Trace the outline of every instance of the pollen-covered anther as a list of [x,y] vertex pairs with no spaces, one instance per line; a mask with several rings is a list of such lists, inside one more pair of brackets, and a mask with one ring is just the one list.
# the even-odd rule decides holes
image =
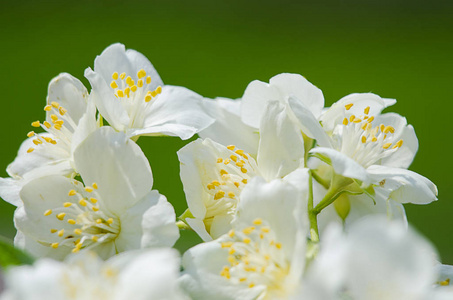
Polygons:
[[224,197],[225,196],[225,192],[220,190],[220,191],[217,192],[214,196],[214,200],[218,200]]
[[353,104],[351,103],[346,105],[345,106],[346,110],[350,110],[352,108]]
[[30,147],[27,151],[27,153],[30,153],[34,151],[34,148]]
[[62,221],[66,215],[66,213],[60,213],[56,215],[56,218]]
[[69,196],[73,196],[77,194],[78,193],[74,190],[70,190],[68,194]]
[[33,122],[30,124],[34,127],[40,127],[41,123],[40,125],[40,121],[37,121]]
[[49,209],[44,212],[44,216],[48,216],[52,214],[52,210],[50,209]]
[[85,188],[85,192],[86,191],[90,193],[93,192],[93,188],[88,186],[86,186]]

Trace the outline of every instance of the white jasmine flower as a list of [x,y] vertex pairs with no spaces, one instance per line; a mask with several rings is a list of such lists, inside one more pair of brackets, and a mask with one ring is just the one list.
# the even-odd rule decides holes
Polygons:
[[53,299],[57,300],[72,299],[96,299],[100,300],[131,299],[187,299],[179,290],[177,284],[179,273],[179,259],[176,251],[171,249],[159,249],[145,252],[132,251],[112,258],[104,262],[92,252],[88,252],[70,257],[64,262],[60,262],[46,258],[38,260],[33,266],[21,266],[8,269],[6,276],[6,287],[0,299],[5,300]]
[[15,160],[8,166],[7,171],[11,178],[0,178],[0,196],[6,201],[16,205],[20,205],[19,192],[23,185],[33,179],[42,176],[56,174],[68,176],[74,173],[74,163],[73,154],[78,145],[92,132],[97,128],[95,116],[96,112],[94,105],[89,99],[88,92],[81,82],[69,74],[63,72],[49,83],[47,103],[44,109],[47,113],[45,122],[36,121],[32,123],[33,127],[45,129],[46,133],[36,133],[32,130],[27,134],[29,138],[21,146]]
[[322,292],[324,294],[323,299],[410,299],[437,299],[432,297],[435,293],[433,286],[436,276],[433,264],[437,254],[430,243],[411,229],[407,230],[406,224],[399,222],[389,222],[383,217],[369,217],[361,220],[352,225],[346,234],[342,233],[339,226],[333,226],[328,229],[321,242],[320,252],[314,263],[309,268],[304,287],[306,293],[316,295]]
[[242,193],[241,201],[238,205],[237,218],[233,221],[232,228],[227,234],[223,235],[216,240],[198,245],[186,252],[183,257],[183,265],[185,272],[181,280],[183,286],[194,299],[285,299],[294,293],[300,285],[305,263],[305,248],[308,229],[306,217],[306,201],[301,201],[302,191],[287,182],[276,180],[266,183],[264,179],[257,177],[251,181]]
[[105,259],[117,253],[132,249],[161,246],[172,246],[180,235],[175,224],[175,215],[173,207],[169,204],[164,196],[152,189],[153,180],[149,163],[140,148],[124,134],[115,132],[111,127],[102,127],[89,136],[76,150],[74,154],[75,165],[85,184],[63,176],[48,176],[32,180],[22,188],[20,195],[24,205],[15,211],[15,224],[19,232],[15,241],[16,245],[37,256],[50,256],[56,258],[63,258],[69,253],[91,248]]
[[94,71],[90,68],[86,69],[85,75],[92,85],[92,94],[97,107],[100,113],[115,130],[124,132],[130,137],[137,137],[143,135],[164,135],[177,136],[183,139],[187,139],[208,126],[214,121],[203,112],[200,106],[201,96],[183,87],[164,85],[157,72],[147,58],[137,51],[130,49],[126,51],[123,44],[113,44],[105,49],[100,56],[96,57],[94,65]]
[[[426,178],[414,172],[406,170],[412,161],[418,149],[418,143],[413,127],[407,124],[406,119],[394,113],[381,114],[382,110],[396,101],[388,99],[383,99],[373,94],[352,94],[343,98],[326,110],[320,118],[323,130],[329,142],[326,146],[312,148],[309,153],[312,158],[307,163],[313,169],[317,169],[318,178],[330,181],[330,189],[327,193],[347,191],[356,195],[350,196],[344,194],[337,202],[337,211],[343,219],[350,215],[350,219],[356,219],[368,213],[387,213],[391,217],[406,219],[403,203],[426,204],[436,200],[437,192],[436,186]],[[326,164],[331,166],[333,170],[326,170]],[[355,185],[352,190],[346,185]],[[371,186],[372,190],[364,191]],[[321,127],[319,123],[315,126]]]
[[[286,107],[275,101],[269,103],[261,124],[258,154],[256,159],[251,155],[233,145],[224,146],[208,139],[194,141],[183,148],[177,153],[181,163],[181,177],[188,204],[192,216],[184,220],[206,241],[216,238],[230,230],[230,223],[234,216],[243,189],[251,179],[259,175],[269,181],[273,179],[286,177],[303,165],[303,157],[304,151],[302,137],[287,116]],[[295,174],[289,177],[296,177],[299,175]]]

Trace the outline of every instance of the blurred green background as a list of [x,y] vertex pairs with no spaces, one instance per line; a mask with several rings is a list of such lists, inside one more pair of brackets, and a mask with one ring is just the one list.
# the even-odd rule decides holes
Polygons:
[[[290,72],[302,74],[323,90],[327,105],[352,92],[372,92],[388,98],[395,98],[399,101],[391,110],[404,115],[415,128],[420,144],[419,152],[411,169],[431,179],[439,188],[439,201],[427,206],[406,205],[409,221],[436,245],[444,263],[453,264],[453,230],[452,174],[452,143],[450,138],[452,99],[450,88],[453,82],[453,1],[312,1],[223,0],[219,1],[112,1],[79,0],[75,1],[0,1],[0,73],[3,129],[1,133],[0,177],[7,176],[5,168],[14,158],[21,142],[25,139],[32,121],[44,118],[43,107],[45,103],[48,82],[60,72],[68,72],[82,80],[89,87],[83,76],[84,68],[93,65],[94,58],[111,43],[120,42],[143,53],[152,61],[165,83],[187,87],[207,97],[239,98],[249,82],[255,79],[266,81],[277,73]],[[178,215],[186,208],[176,151],[186,143],[175,138],[143,138],[138,141],[150,161],[155,177],[155,187],[174,204]],[[10,238],[14,236],[13,216],[14,206],[1,202],[0,207],[0,234]],[[185,233],[177,248],[184,251],[189,245],[193,234]]]

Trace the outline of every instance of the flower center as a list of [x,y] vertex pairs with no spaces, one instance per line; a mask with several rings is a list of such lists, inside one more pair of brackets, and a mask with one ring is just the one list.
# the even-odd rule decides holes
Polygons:
[[232,145],[227,147],[230,155],[226,157],[219,157],[217,160],[217,174],[216,178],[205,185],[205,190],[209,196],[205,200],[205,205],[207,210],[204,222],[209,233],[213,218],[218,215],[234,214],[237,206],[239,196],[242,190],[248,182],[248,180],[256,175],[256,164],[253,158],[252,158],[242,150]]
[[131,120],[129,126],[130,128],[143,127],[144,114],[147,106],[153,103],[155,98],[162,92],[162,87],[160,86],[153,90],[151,90],[151,77],[147,75],[145,71],[141,68],[133,78],[125,73],[118,74],[118,72],[114,72],[112,75],[112,79],[110,86],[113,90],[115,95],[121,102],[123,106],[126,110]]
[[[66,151],[68,156],[70,155],[72,136],[77,126],[77,122],[75,122],[65,108],[56,102],[52,102],[43,108],[50,116],[51,122],[45,121],[42,123],[39,121],[32,122],[32,126],[37,128],[41,127],[52,136],[39,136],[33,131],[31,131],[26,135],[30,138],[35,136],[33,143],[37,146],[50,150],[55,148],[49,148],[58,143],[60,150]],[[27,150],[27,154],[33,152],[36,148],[31,147]]]
[[285,279],[289,272],[289,264],[285,257],[282,244],[276,241],[274,232],[262,219],[258,218],[253,221],[253,225],[238,231],[231,230],[226,236],[225,240],[221,244],[222,248],[228,248],[228,259],[229,265],[224,266],[219,274],[234,283],[245,285],[251,288],[258,285],[262,285],[266,286],[264,298],[271,297],[281,296],[285,293],[283,287]]
[[80,187],[69,191],[68,195],[74,198],[74,202],[65,202],[62,207],[49,209],[44,212],[44,216],[49,216],[54,215],[62,224],[61,229],[51,228],[50,232],[56,235],[55,242],[49,244],[50,247],[57,248],[63,245],[67,245],[73,248],[72,252],[77,252],[81,249],[89,249],[94,247],[103,242],[107,242],[116,238],[120,231],[120,226],[119,219],[109,212],[101,209],[102,204],[102,200],[97,192],[95,191],[98,187],[96,183],[92,183],[92,187],[86,185],[83,189]]
[[[364,115],[357,117],[354,114],[344,118],[342,125],[337,125],[334,130],[333,137],[337,144],[337,149],[342,153],[350,157],[366,168],[397,151],[403,144],[403,140],[394,141],[395,130],[392,126],[381,124],[373,127],[374,116],[368,116],[370,107],[364,108]],[[344,105],[347,112],[354,104]]]

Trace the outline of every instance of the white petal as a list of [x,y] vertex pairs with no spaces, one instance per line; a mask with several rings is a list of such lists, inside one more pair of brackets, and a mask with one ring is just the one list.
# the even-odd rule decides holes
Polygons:
[[[96,119],[96,108],[94,102],[90,99],[87,104],[86,110],[83,115],[80,119],[77,128],[72,136],[71,149],[72,155],[78,146],[78,145],[85,140],[88,135],[95,131],[98,127]],[[71,157],[72,162],[74,157]]]
[[[370,183],[370,179],[365,169],[359,164],[352,159],[341,153],[333,149],[320,147],[310,150],[310,154],[311,154],[320,159],[331,165],[334,169],[336,173],[345,177],[357,179],[362,181],[366,184]],[[311,158],[308,163],[311,165]]]
[[293,171],[304,164],[304,144],[302,135],[293,122],[289,118],[285,106],[276,101],[269,101],[261,121],[260,130],[260,139],[257,160],[262,176],[267,180],[271,180],[277,178],[281,178]]
[[210,229],[210,234],[214,240],[218,238],[222,235],[228,233],[228,232],[231,228],[231,221],[233,220],[233,216],[231,215],[219,215],[215,216],[212,222]]
[[202,219],[186,218],[185,220],[190,227],[190,228],[194,230],[204,242],[212,241],[213,240],[211,236],[209,234],[206,229],[206,227]]
[[301,103],[310,110],[315,117],[318,117],[321,113],[322,109],[324,106],[324,98],[321,90],[308,81],[306,78],[298,74],[283,73],[275,76],[270,79],[270,85],[277,86],[281,94],[287,96],[293,96]]
[[84,75],[90,82],[92,89],[90,96],[93,100],[102,117],[108,121],[109,125],[113,127],[119,131],[125,131],[129,122],[130,124],[130,119],[126,111],[121,103],[114,95],[111,89],[105,81],[101,76],[101,75],[92,71],[91,68],[87,68]]
[[20,200],[19,193],[22,187],[22,182],[18,180],[15,180],[11,178],[0,178],[0,197],[5,201],[13,205],[18,206],[22,204],[22,201]]
[[427,204],[437,200],[437,186],[428,179],[414,172],[408,170],[396,168],[392,168],[381,166],[370,166],[367,170],[374,182],[381,182],[384,183],[375,188],[381,188],[390,191],[389,198],[398,202],[401,203]]
[[[185,299],[178,289],[177,281],[179,274],[179,259],[177,251],[173,249],[160,249],[136,254],[120,273],[117,284],[118,289],[114,296],[114,299],[135,299],[139,300],[152,299],[159,299],[168,300]],[[108,260],[111,265],[115,266],[115,260]]]
[[156,191],[152,191],[136,204],[120,216],[121,228],[120,233],[115,242],[117,249],[121,252],[133,249],[156,247],[172,247],[179,237],[179,231],[176,225],[176,218],[174,209],[170,203],[168,203],[165,197]]
[[128,133],[129,136],[146,135],[162,135],[177,136],[184,140],[188,139],[214,122],[215,121],[204,112],[200,104],[203,97],[183,87],[171,86],[167,86],[162,87],[162,92],[150,106],[146,113],[143,128],[137,129],[131,129]]
[[223,145],[234,145],[242,149],[255,157],[257,153],[259,138],[258,130],[243,123],[240,117],[241,103],[240,99],[235,100],[224,98],[209,99],[205,98],[202,102],[203,107],[210,116],[215,119],[215,122],[210,126],[199,133],[200,137],[205,138],[209,138]]
[[[73,121],[77,124],[79,120],[85,112],[88,98],[88,92],[84,85],[78,79],[67,73],[61,73],[49,83],[47,103],[56,102],[65,109],[68,111],[66,113],[70,115]],[[51,110],[45,113],[47,114],[46,120],[51,122],[50,115],[54,113]]]
[[[270,227],[275,233],[279,240],[284,245],[284,250],[287,257],[292,257],[297,240],[301,233],[305,241],[305,235],[308,231],[306,206],[308,195],[295,187],[291,184],[282,180],[274,180],[268,183],[264,181],[261,177],[254,177],[247,185],[241,193],[241,200],[238,206],[238,217],[234,222],[248,224],[249,227],[257,217],[267,221]],[[300,223],[295,221],[300,219]]]
[[264,113],[267,102],[273,100],[280,100],[280,94],[277,88],[261,81],[255,80],[250,83],[247,87],[242,98],[241,115],[242,121],[246,124],[252,127],[257,128],[259,127],[262,117]]
[[98,184],[98,192],[112,211],[119,214],[133,205],[152,189],[153,179],[149,163],[139,146],[127,138],[125,134],[116,132],[110,127],[102,127],[94,132],[79,145],[74,154],[76,168],[81,175],[86,185],[91,185],[93,182]]
[[329,138],[317,119],[309,109],[304,104],[293,97],[290,97],[288,101],[289,105],[291,108],[298,121],[299,125],[304,133],[311,138],[317,140],[318,145],[325,147],[330,147],[331,143]]

